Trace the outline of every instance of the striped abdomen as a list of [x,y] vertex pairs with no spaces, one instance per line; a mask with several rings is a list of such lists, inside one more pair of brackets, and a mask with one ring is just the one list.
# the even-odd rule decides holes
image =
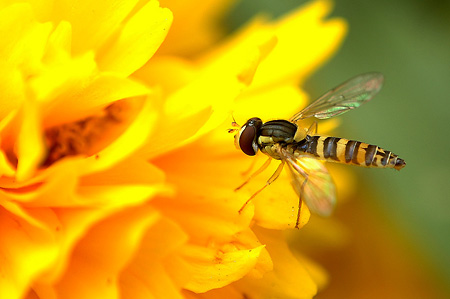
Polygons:
[[300,142],[291,145],[296,148],[293,150],[307,153],[330,162],[344,163],[367,167],[392,168],[399,170],[406,165],[405,161],[391,152],[378,147],[378,146],[351,140],[334,137],[311,136],[307,136],[307,138]]

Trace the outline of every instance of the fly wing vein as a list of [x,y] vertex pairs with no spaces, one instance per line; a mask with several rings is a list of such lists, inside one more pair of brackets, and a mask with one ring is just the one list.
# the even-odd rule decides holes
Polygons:
[[301,156],[296,158],[291,154],[283,150],[281,155],[287,163],[293,187],[299,197],[304,200],[310,211],[321,216],[329,216],[332,212],[334,208],[336,199],[335,186],[331,176],[321,162],[314,158],[307,156]]

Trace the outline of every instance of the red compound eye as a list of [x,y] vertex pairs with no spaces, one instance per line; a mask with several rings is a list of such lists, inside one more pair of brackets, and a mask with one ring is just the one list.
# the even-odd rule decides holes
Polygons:
[[253,147],[253,144],[255,140],[256,132],[256,128],[253,126],[246,126],[242,132],[239,139],[239,145],[241,150],[246,154],[250,156],[255,156],[256,152]]
[[239,146],[242,151],[246,154],[250,156],[255,156],[258,150],[258,146],[256,142],[257,136],[258,131],[262,125],[261,119],[257,118],[250,118],[246,123],[241,131],[239,138]]

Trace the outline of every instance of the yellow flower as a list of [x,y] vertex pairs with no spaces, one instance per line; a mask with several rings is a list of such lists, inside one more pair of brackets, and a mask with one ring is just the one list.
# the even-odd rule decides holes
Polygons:
[[[232,137],[227,133],[232,111],[237,120],[244,121],[253,115],[263,118],[288,117],[306,103],[307,96],[296,86],[337,48],[345,31],[345,22],[335,19],[323,20],[332,5],[326,1],[318,0],[276,21],[257,19],[217,45],[214,31],[202,29],[228,2],[197,2],[209,14],[203,19],[191,20],[185,7],[174,6],[175,26],[171,32],[172,12],[154,0],[113,2],[65,1],[24,3],[3,0],[0,7],[2,96],[0,135],[1,189],[0,298],[137,298],[250,297],[311,298],[325,279],[323,273],[308,260],[291,253],[280,230],[294,226],[296,214],[291,211],[297,200],[293,192],[283,180],[256,199],[239,215],[238,210],[251,194],[252,187],[264,185],[264,178],[256,179],[247,190],[233,191],[244,179],[241,174],[252,162],[234,148]],[[301,224],[308,222],[309,213],[303,213]],[[167,44],[155,55],[168,33]],[[201,44],[185,42],[203,40]]]

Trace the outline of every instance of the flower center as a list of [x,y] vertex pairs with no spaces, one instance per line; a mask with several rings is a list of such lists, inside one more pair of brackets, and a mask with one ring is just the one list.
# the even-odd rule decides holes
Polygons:
[[107,107],[98,115],[89,117],[85,119],[50,128],[45,131],[45,139],[48,150],[47,157],[41,166],[48,166],[61,159],[68,156],[74,156],[78,155],[89,156],[93,155],[105,146],[105,140],[111,141],[111,131],[118,132],[113,128],[123,125],[125,111],[127,106],[122,100]]

